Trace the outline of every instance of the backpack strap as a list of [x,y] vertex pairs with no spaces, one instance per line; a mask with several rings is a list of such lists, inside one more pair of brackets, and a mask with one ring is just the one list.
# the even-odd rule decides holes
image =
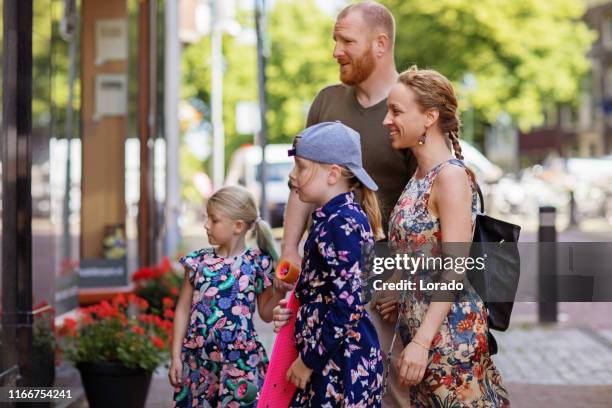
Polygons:
[[485,214],[485,207],[483,194],[480,188],[478,183],[474,179],[474,184],[476,188],[477,193],[479,198],[480,204],[480,212],[481,214]]

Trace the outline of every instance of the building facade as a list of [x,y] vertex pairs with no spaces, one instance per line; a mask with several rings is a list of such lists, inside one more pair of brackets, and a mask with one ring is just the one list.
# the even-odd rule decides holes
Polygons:
[[[138,266],[156,263],[162,251],[165,191],[164,72],[164,0],[0,0],[2,35],[2,117],[0,138],[2,170],[1,249],[0,297],[2,302],[0,385],[48,385],[34,375],[43,363],[34,359],[37,344],[34,327],[38,319],[50,315],[54,319],[73,312],[79,303],[88,303],[118,291],[130,291],[129,273]],[[44,363],[53,367],[53,358]]]

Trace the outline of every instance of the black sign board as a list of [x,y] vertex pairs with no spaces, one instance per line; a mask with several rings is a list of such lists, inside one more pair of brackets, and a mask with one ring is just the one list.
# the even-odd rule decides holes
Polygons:
[[124,286],[128,284],[126,258],[120,259],[81,259],[79,273],[80,279],[79,288],[85,288],[107,287],[118,286]]

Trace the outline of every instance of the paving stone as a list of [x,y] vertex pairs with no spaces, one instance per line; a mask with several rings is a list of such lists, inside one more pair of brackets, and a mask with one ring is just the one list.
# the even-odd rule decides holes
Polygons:
[[498,355],[494,360],[502,373],[505,381],[518,383],[533,384],[601,385],[612,384],[612,348],[599,340],[597,336],[606,337],[612,330],[604,330],[592,333],[585,329],[571,328],[551,328],[539,326],[512,328],[507,331],[496,336],[502,346]]

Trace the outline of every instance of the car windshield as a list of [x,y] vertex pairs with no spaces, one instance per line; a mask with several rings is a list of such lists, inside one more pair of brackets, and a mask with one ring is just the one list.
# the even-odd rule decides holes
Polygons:
[[[284,182],[288,181],[289,174],[292,170],[293,164],[292,162],[278,162],[276,163],[267,163],[266,168],[266,174],[268,182]],[[261,164],[258,164],[256,170],[256,179],[259,183],[261,180]]]

